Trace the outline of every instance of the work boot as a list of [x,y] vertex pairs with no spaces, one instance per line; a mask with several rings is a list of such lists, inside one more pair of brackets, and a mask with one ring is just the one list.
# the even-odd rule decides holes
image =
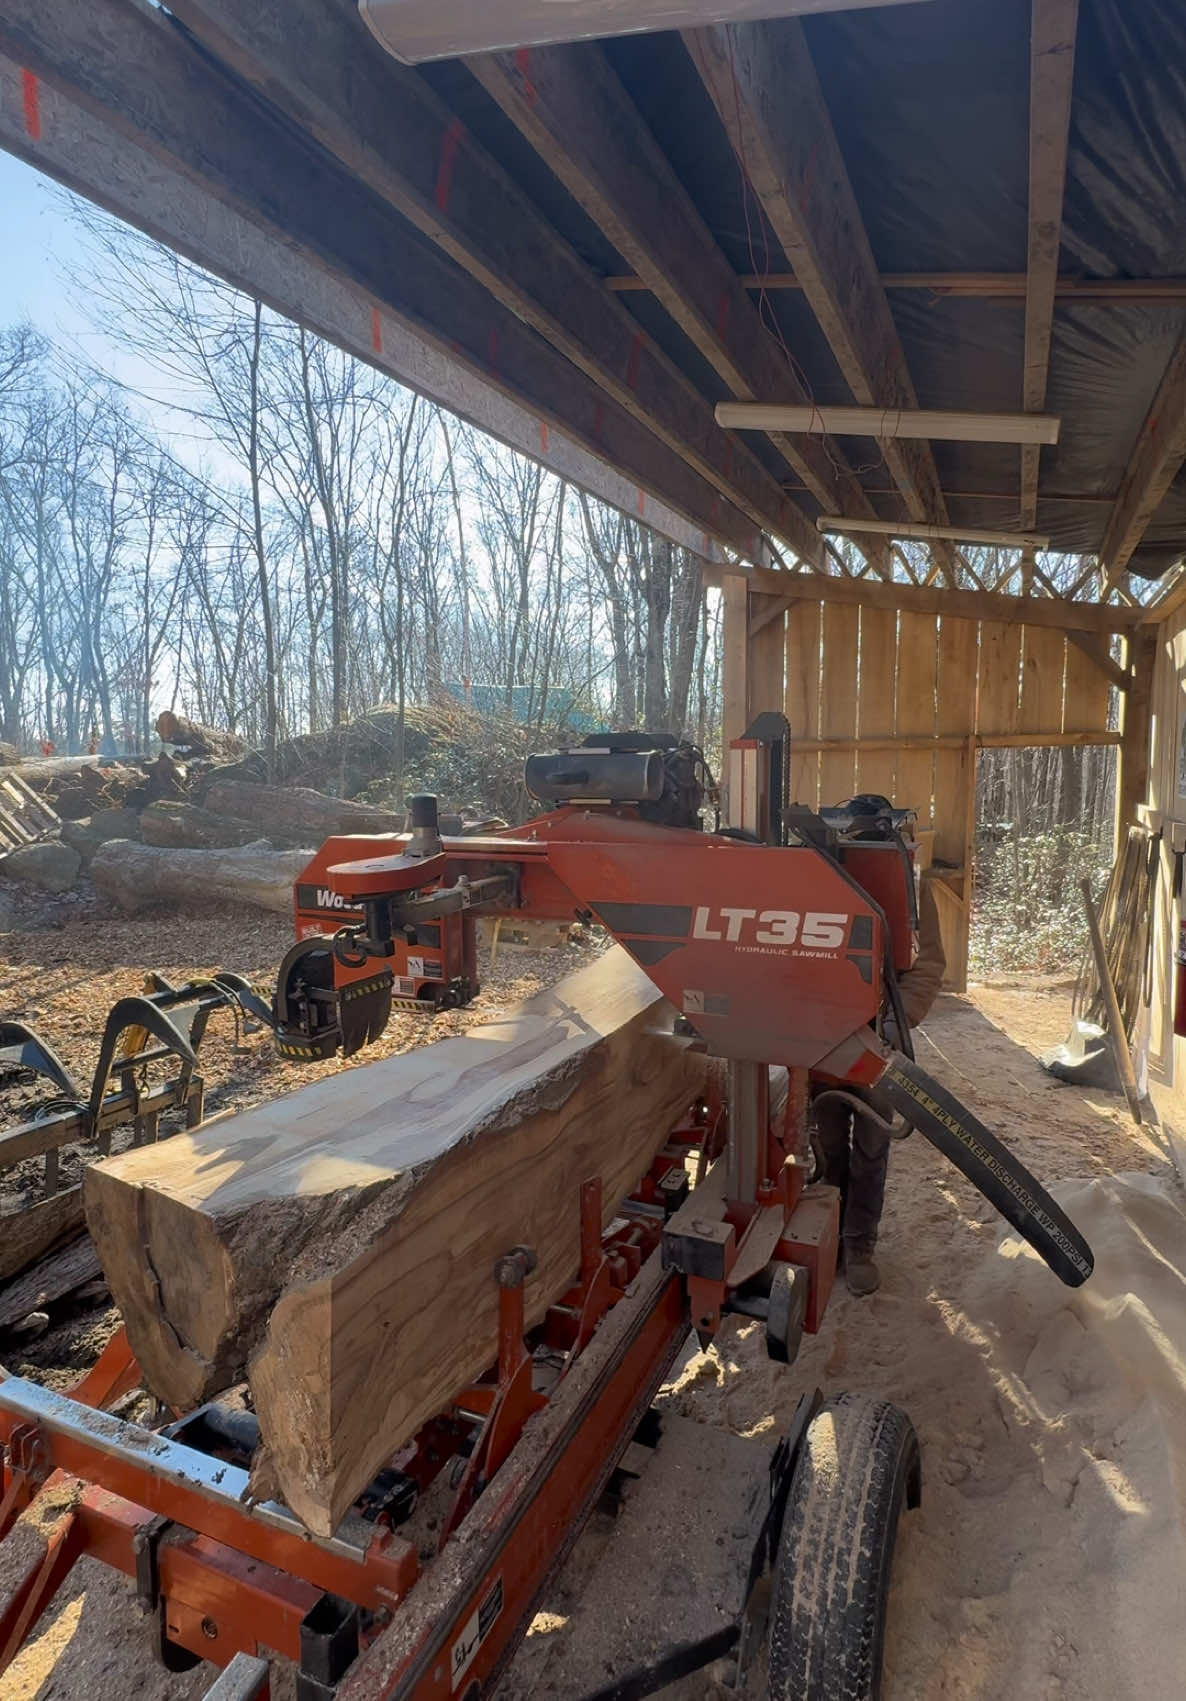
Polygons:
[[880,1274],[873,1256],[874,1243],[866,1241],[856,1242],[846,1242],[844,1246],[844,1267],[846,1283],[851,1294],[858,1297],[865,1297],[876,1291],[880,1285]]

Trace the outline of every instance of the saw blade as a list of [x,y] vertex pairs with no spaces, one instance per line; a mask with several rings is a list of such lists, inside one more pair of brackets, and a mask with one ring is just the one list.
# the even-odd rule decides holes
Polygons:
[[877,1084],[912,1125],[955,1165],[1040,1255],[1054,1273],[1069,1287],[1080,1286],[1091,1274],[1095,1263],[1090,1246],[1063,1210],[1014,1154],[952,1095],[903,1054],[894,1051],[890,1065]]

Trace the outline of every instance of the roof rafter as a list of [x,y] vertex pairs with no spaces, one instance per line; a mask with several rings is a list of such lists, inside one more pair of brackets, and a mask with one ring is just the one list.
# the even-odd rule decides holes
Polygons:
[[[801,284],[857,404],[913,410],[919,402],[801,24],[793,19],[685,30],[682,37],[728,134],[740,164]],[[884,442],[882,452],[912,520],[943,524],[948,517],[933,453],[925,441]],[[955,578],[954,558],[943,550],[943,569]]]
[[[467,67],[619,252],[739,400],[776,400],[798,406],[811,399],[759,314],[624,86],[596,42],[473,56]],[[875,518],[876,511],[837,445],[771,430],[770,438],[819,503]],[[887,560],[883,546],[865,552]]]
[[1121,482],[1100,552],[1104,594],[1118,587],[1119,580],[1186,457],[1186,331],[1182,333],[1143,424]]
[[420,76],[383,53],[354,8],[334,0],[259,0],[247,8],[233,0],[176,0],[169,10],[222,63],[283,112],[486,289],[494,300],[520,317],[754,519],[811,562],[823,560],[806,518],[744,442],[715,425],[710,404],[651,341],[526,195]]
[[[1,144],[274,306],[407,381],[523,450],[549,462],[543,443],[552,424],[569,439],[555,444],[557,471],[636,513],[642,491],[659,498],[693,523],[692,537],[723,537],[747,555],[760,543],[753,523],[572,364],[394,216],[321,151],[305,146],[289,125],[272,120],[252,94],[229,83],[162,13],[112,0],[95,0],[79,13],[71,0],[9,0],[0,13]],[[33,138],[21,120],[22,72],[42,79],[40,137]],[[616,480],[599,438],[615,433]],[[503,370],[491,357],[492,339],[501,352]]]
[[[1031,35],[1028,261],[1025,312],[1025,335],[1022,406],[1027,413],[1041,413],[1045,408],[1058,274],[1079,0],[1033,0]],[[1036,527],[1041,448],[1034,443],[1021,449],[1021,526],[1024,531]]]

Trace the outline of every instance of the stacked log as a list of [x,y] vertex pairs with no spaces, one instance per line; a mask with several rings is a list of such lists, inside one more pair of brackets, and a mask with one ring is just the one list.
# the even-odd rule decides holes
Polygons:
[[128,915],[161,902],[185,909],[229,902],[245,903],[282,913],[292,911],[294,881],[309,863],[310,850],[275,850],[264,840],[233,849],[171,849],[114,839],[98,849],[90,865],[90,876],[99,892]]

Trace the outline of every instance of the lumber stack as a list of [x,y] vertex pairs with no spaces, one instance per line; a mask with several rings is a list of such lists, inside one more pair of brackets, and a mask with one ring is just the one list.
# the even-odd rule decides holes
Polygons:
[[268,1105],[92,1166],[84,1182],[89,1226],[149,1387],[165,1402],[185,1409],[247,1375],[259,1417],[269,1472],[290,1506],[318,1533],[331,1533],[357,1494],[406,1439],[497,1357],[496,1260],[520,1243],[532,1247],[539,1262],[524,1291],[528,1322],[537,1321],[570,1282],[579,1264],[579,1191],[584,1180],[601,1177],[606,1222],[646,1170],[669,1130],[703,1087],[705,1061],[673,1034],[673,1012],[626,954],[617,949],[496,1021],[406,1054],[337,1073]]

